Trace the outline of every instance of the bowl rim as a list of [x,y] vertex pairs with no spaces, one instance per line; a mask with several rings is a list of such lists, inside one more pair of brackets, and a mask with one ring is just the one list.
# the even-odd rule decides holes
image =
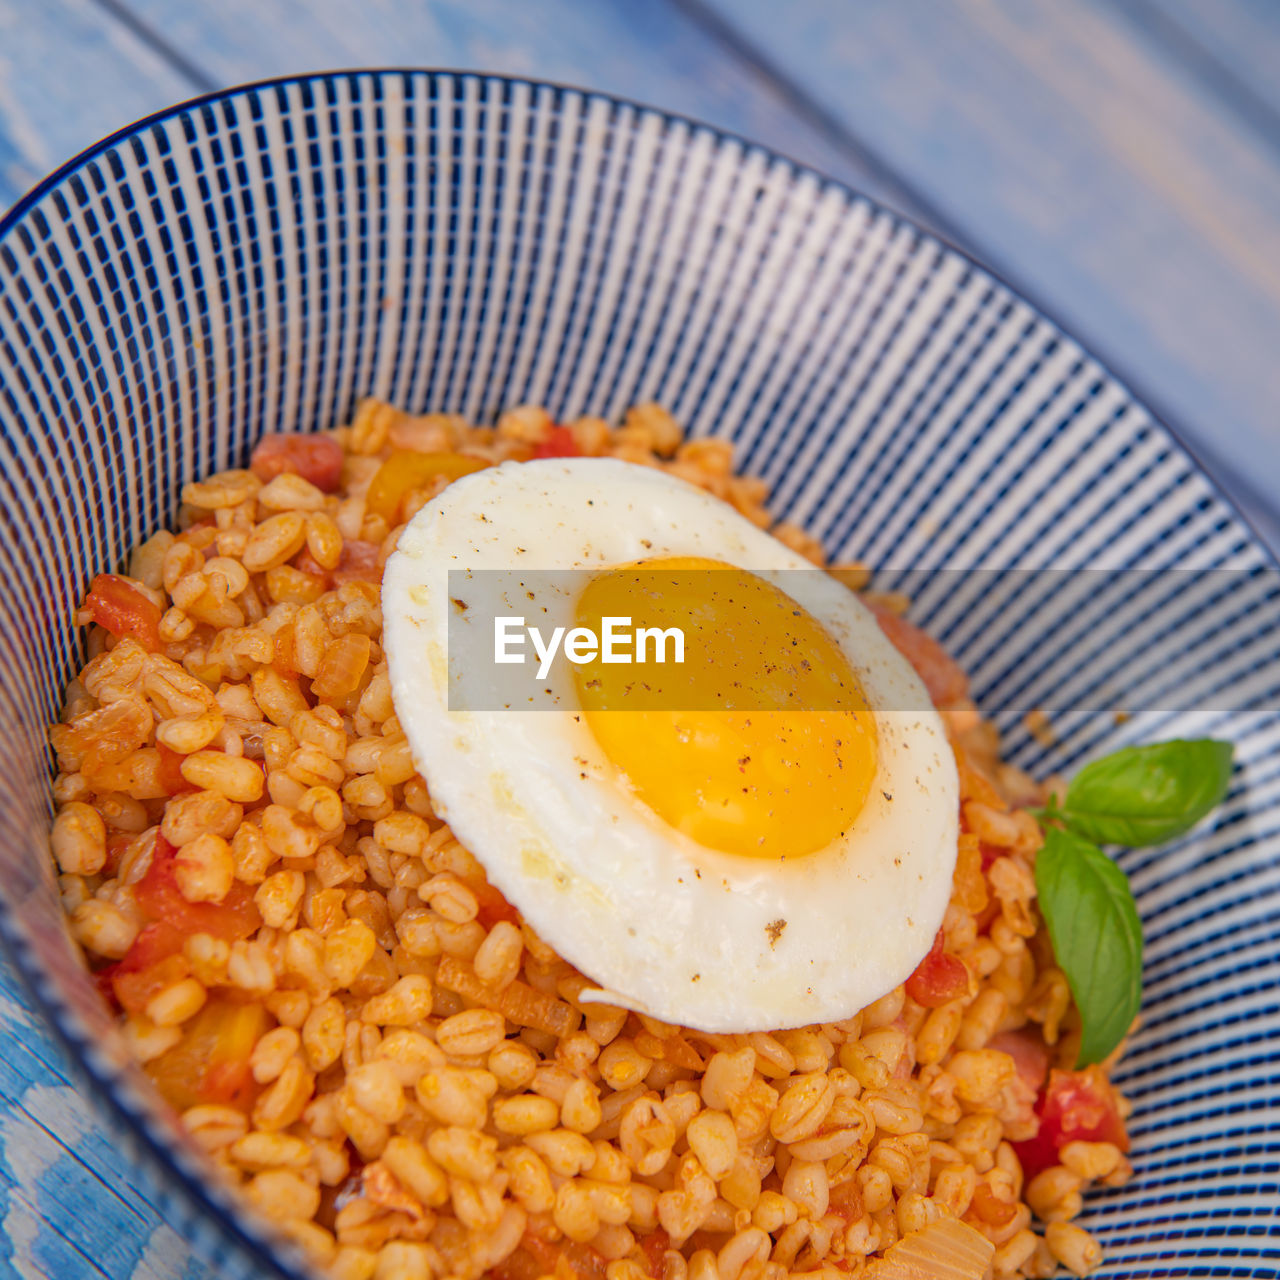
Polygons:
[[[947,249],[1029,307],[1098,366],[1189,459],[1216,499],[1228,509],[1262,552],[1271,569],[1280,570],[1280,547],[1273,548],[1238,502],[1228,493],[1202,458],[1199,448],[1189,443],[1189,430],[1140,379],[1133,378],[1109,358],[1101,356],[1056,317],[1054,308],[1043,303],[1035,289],[1015,281],[949,237],[948,233],[926,226],[854,185],[738,132],[694,116],[621,95],[556,80],[477,69],[393,64],[327,69],[261,78],[201,93],[155,111],[117,129],[70,157],[25,193],[0,218],[0,244],[28,212],[68,178],[122,142],[158,124],[227,99],[259,91],[360,76],[446,77],[553,91],[624,107],[708,134],[720,143],[735,143],[765,155],[789,169],[793,176],[815,178],[823,189],[836,189],[861,201],[898,228],[905,227]],[[873,165],[885,167],[873,156]]]
[[[1099,367],[1190,462],[1211,493],[1235,519],[1272,570],[1280,570],[1280,551],[1274,550],[1232,496],[1225,491],[1187,440],[1184,429],[1170,425],[1170,414],[1152,407],[1153,402],[1063,325],[1036,299],[1035,292],[1017,285],[950,239],[848,183],[739,133],[694,117],[605,91],[534,77],[463,68],[390,65],[331,69],[262,78],[198,94],[148,114],[117,129],[69,158],[24,194],[0,218],[0,247],[30,212],[71,177],[113,149],[152,128],[223,101],[265,91],[360,77],[446,78],[542,90],[625,108],[711,136],[718,144],[737,144],[787,168],[793,177],[815,178],[821,190],[835,190],[869,207],[875,214],[950,252],[1018,299]],[[265,1219],[241,1212],[186,1161],[175,1158],[175,1148],[161,1137],[156,1117],[143,1099],[133,1099],[117,1074],[101,1067],[86,1038],[77,1031],[75,1014],[53,989],[51,979],[35,961],[14,923],[14,910],[0,895],[0,948],[21,978],[33,1008],[67,1056],[72,1075],[84,1081],[109,1124],[126,1129],[144,1158],[141,1174],[155,1195],[146,1197],[155,1209],[176,1192],[233,1241],[235,1246],[278,1280],[302,1280],[307,1271],[288,1262],[290,1254],[303,1262],[288,1241],[273,1232]],[[186,1240],[196,1255],[207,1256],[207,1243]],[[161,1173],[177,1179],[172,1191],[160,1181]]]

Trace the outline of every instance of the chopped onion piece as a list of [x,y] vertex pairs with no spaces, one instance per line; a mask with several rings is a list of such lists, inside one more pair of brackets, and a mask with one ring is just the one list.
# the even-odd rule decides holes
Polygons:
[[883,1259],[871,1264],[864,1273],[864,1280],[983,1280],[989,1273],[995,1247],[976,1230],[955,1219],[943,1218],[906,1237],[888,1249]]

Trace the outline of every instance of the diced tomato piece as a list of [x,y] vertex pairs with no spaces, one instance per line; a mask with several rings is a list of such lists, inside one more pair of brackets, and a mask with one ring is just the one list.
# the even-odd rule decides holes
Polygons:
[[1036,1138],[1013,1144],[1027,1178],[1057,1163],[1060,1149],[1071,1141],[1110,1142],[1126,1152],[1129,1148],[1129,1139],[1120,1114],[1118,1096],[1100,1066],[1092,1065],[1080,1071],[1051,1070],[1047,1087],[1035,1106],[1041,1124]]
[[122,575],[100,574],[95,577],[84,603],[84,609],[90,613],[94,621],[115,637],[131,636],[147,649],[154,652],[162,648],[159,632],[162,610],[141,591],[136,583]]
[[380,583],[382,574],[378,561],[380,548],[378,544],[363,540],[355,539],[344,542],[338,565],[332,573],[333,581],[359,580]]
[[257,1041],[268,1028],[269,1015],[260,1003],[242,1001],[232,997],[212,997],[184,1030],[181,1041],[145,1067],[166,1100],[179,1111],[201,1104],[222,1104],[249,1111],[257,1091],[251,1072],[250,1058]]
[[855,1177],[850,1177],[830,1188],[828,1212],[842,1218],[846,1223],[860,1219],[865,1211],[862,1183]]
[[110,979],[112,991],[122,1008],[131,1013],[141,1013],[152,998],[168,987],[188,976],[191,969],[181,953],[183,939],[181,934],[167,925],[154,924],[146,927],[142,932],[154,931],[152,938],[142,948],[143,952],[168,951],[167,956],[136,970],[125,967],[133,952],[127,954]]
[[102,871],[103,875],[107,877],[114,876],[118,868],[121,857],[136,838],[134,834],[126,832],[118,832],[108,838],[106,844],[106,858]]
[[314,577],[322,579],[327,587],[330,571],[325,569],[305,548],[295,556],[292,562],[293,566],[300,571]]
[[99,985],[130,1012],[140,1012],[155,993],[186,975],[187,965],[181,955],[186,937],[201,931],[230,942],[247,938],[260,926],[261,919],[249,887],[237,881],[222,903],[190,903],[182,896],[175,877],[176,849],[157,831],[151,863],[146,874],[134,887],[135,902],[148,921],[124,957],[116,964],[98,972]]
[[152,921],[141,929],[127,953],[114,967],[118,975],[127,975],[142,972],[173,956],[182,950],[183,936],[175,926],[163,921]]
[[181,773],[181,764],[186,757],[157,741],[156,748],[160,762],[157,779],[169,795],[175,795],[197,789]]
[[638,1242],[651,1275],[659,1278],[663,1273],[663,1258],[671,1243],[669,1233],[660,1227],[641,1238]]
[[[208,1064],[199,1091],[200,1100],[216,1103],[234,1104],[248,1087],[252,1087],[249,1056],[232,1057],[227,1054],[223,1054]],[[253,1046],[259,1037],[255,1035],[248,1042],[250,1056]]]
[[489,1273],[492,1280],[537,1280],[544,1273],[532,1254],[522,1246],[519,1246]]
[[932,701],[939,705],[958,701],[967,695],[969,678],[939,643],[922,630],[871,597],[867,596],[862,599],[874,612],[882,630],[893,645],[908,661],[923,681]]
[[604,1280],[608,1262],[600,1253],[588,1245],[566,1240],[555,1242],[546,1241],[531,1231],[526,1231],[517,1253],[524,1252],[538,1268],[537,1275],[560,1275],[561,1271],[557,1264],[561,1262],[567,1267],[574,1280]]
[[939,929],[931,949],[905,983],[906,993],[918,1003],[928,1008],[936,1008],[965,994],[969,988],[969,973],[963,961],[943,950],[944,940],[943,931]]
[[518,912],[495,887],[486,882],[469,881],[468,885],[477,900],[478,906],[477,920],[488,930],[499,921],[505,921],[515,924],[519,919]]
[[112,999],[129,1012],[141,1012],[151,998],[166,986],[186,976],[187,966],[181,955],[183,935],[169,924],[154,922],[142,928],[125,956],[116,963],[100,969],[94,976],[105,998]]
[[998,859],[1009,854],[1008,850],[981,843],[979,847],[980,849],[982,871],[986,873]]
[[974,917],[977,934],[987,935],[991,926],[1001,913],[1000,902],[993,896],[987,905]]
[[533,454],[534,459],[558,458],[579,456],[580,452],[570,427],[562,425],[553,425],[547,437],[535,447]]
[[481,459],[454,453],[427,453],[406,450],[393,452],[374,476],[366,496],[366,513],[383,517],[391,527],[399,523],[402,501],[412,490],[426,485],[437,477],[444,477],[449,481],[488,467],[489,463]]
[[1035,1137],[1012,1144],[1023,1170],[1025,1178],[1029,1180],[1045,1169],[1058,1163],[1058,1149],[1061,1144],[1054,1140],[1054,1136],[1045,1132],[1044,1120],[1042,1116],[1040,1122],[1041,1128]]
[[150,867],[134,889],[135,901],[148,920],[173,927],[183,937],[196,933],[207,933],[229,942],[246,939],[261,925],[261,918],[248,885],[236,880],[222,903],[190,903],[182,894],[177,883],[175,866],[176,848],[162,836],[158,835]]
[[1050,1063],[1050,1053],[1038,1029],[1030,1028],[997,1033],[988,1042],[988,1048],[1006,1053],[1013,1059],[1018,1075],[1036,1095],[1045,1085]]
[[343,461],[343,451],[336,441],[328,437],[302,433],[278,433],[264,436],[253,451],[250,461],[250,469],[264,484],[284,473],[296,474],[326,493],[334,492],[339,485]]

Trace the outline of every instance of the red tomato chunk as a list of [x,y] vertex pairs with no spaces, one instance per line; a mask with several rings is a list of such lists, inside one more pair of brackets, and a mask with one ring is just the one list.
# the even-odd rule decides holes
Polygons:
[[963,961],[957,957],[943,952],[943,931],[939,929],[930,951],[907,980],[905,986],[907,994],[918,1003],[928,1008],[936,1008],[964,995],[969,990],[969,973]]
[[326,493],[334,492],[339,484],[343,462],[343,450],[332,438],[302,433],[284,433],[264,436],[253,451],[249,467],[257,478],[265,483],[282,474],[291,473],[298,475]]
[[188,976],[189,966],[181,954],[183,935],[171,925],[157,922],[144,926],[125,958],[99,975],[101,980],[105,980],[122,1008],[131,1013],[142,1013],[152,998],[174,983]]
[[135,888],[135,900],[148,919],[174,926],[184,937],[196,933],[206,933],[229,942],[249,938],[262,923],[249,886],[237,880],[221,903],[201,902],[192,904],[180,893],[175,874],[176,849],[162,836],[158,836],[154,855],[147,873]]
[[157,833],[151,865],[134,890],[135,900],[147,922],[124,957],[116,964],[98,971],[97,978],[104,991],[110,991],[126,1011],[141,1012],[153,995],[187,975],[187,965],[182,953],[185,940],[195,933],[206,933],[230,943],[249,938],[262,923],[249,886],[237,881],[221,903],[190,903],[182,896],[175,877],[176,848]]
[[553,1243],[542,1239],[532,1230],[527,1230],[516,1253],[524,1253],[537,1268],[537,1275],[553,1275],[570,1280],[604,1280],[607,1265],[603,1256],[589,1245],[563,1240]]
[[1048,1048],[1037,1028],[996,1033],[987,1044],[988,1048],[1006,1053],[1013,1059],[1018,1076],[1037,1095],[1044,1086],[1049,1068],[1050,1056]]
[[864,601],[874,612],[882,630],[894,646],[911,665],[924,683],[932,701],[940,706],[966,697],[968,690],[968,678],[960,667],[932,637],[871,597],[863,597]]
[[94,579],[89,593],[84,602],[84,609],[91,614],[94,621],[118,639],[125,636],[132,637],[149,650],[155,652],[162,648],[159,632],[162,610],[144,594],[134,582],[123,576],[111,574],[100,574]]
[[579,456],[580,451],[575,441],[570,427],[556,424],[550,430],[546,439],[535,447],[533,457],[538,459],[572,457]]
[[476,897],[478,905],[477,919],[488,929],[501,920],[519,924],[518,913],[498,890],[486,882],[469,881],[468,886]]
[[1127,1152],[1129,1148],[1129,1140],[1120,1114],[1118,1097],[1101,1067],[1092,1064],[1081,1071],[1054,1070],[1050,1072],[1048,1084],[1036,1105],[1041,1127],[1035,1138],[1013,1145],[1028,1179],[1046,1168],[1058,1163],[1061,1148],[1072,1141],[1109,1142]]
[[339,583],[350,580],[360,580],[379,583],[382,575],[378,562],[380,548],[378,544],[356,539],[344,541],[338,565],[332,575],[333,580]]
[[175,795],[197,789],[185,779],[181,772],[181,763],[186,758],[158,741],[156,748],[159,758],[158,780],[168,794]]

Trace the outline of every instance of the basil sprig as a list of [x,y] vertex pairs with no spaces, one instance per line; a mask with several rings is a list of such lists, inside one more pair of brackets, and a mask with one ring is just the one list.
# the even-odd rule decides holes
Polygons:
[[1083,1025],[1077,1067],[1103,1061],[1120,1043],[1137,1013],[1141,1000],[1142,932],[1136,905],[1125,873],[1094,841],[1136,847],[1157,844],[1185,833],[1221,801],[1229,786],[1234,751],[1229,743],[1200,738],[1124,748],[1084,767],[1069,785],[1062,805],[1051,804],[1040,816],[1046,839],[1037,857],[1035,875],[1039,903],[1058,964],[1067,979]]
[[1082,1019],[1083,1030],[1078,1059],[1079,1066],[1103,1060],[1123,1038],[1135,1018],[1141,1001],[1142,931],[1136,905],[1125,873],[1101,849],[1069,831],[1050,827],[1036,861],[1035,876],[1039,901],[1059,967],[1065,974]]
[[1159,844],[1183,834],[1220,803],[1229,786],[1234,752],[1230,743],[1207,739],[1172,741],[1123,749],[1085,766],[1070,782],[1062,809],[1050,813],[1061,818],[1068,828],[1093,841],[1135,847]]

